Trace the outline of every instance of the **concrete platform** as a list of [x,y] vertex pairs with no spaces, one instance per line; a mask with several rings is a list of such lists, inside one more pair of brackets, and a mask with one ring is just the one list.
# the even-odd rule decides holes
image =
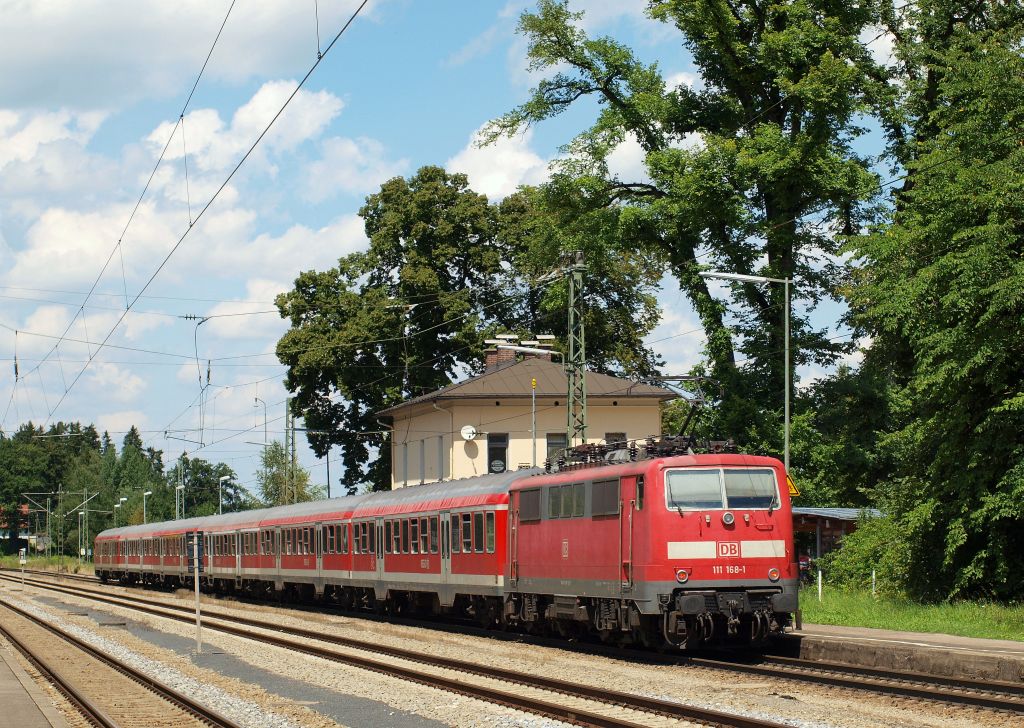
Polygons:
[[0,704],[2,711],[0,718],[0,725],[22,728],[67,728],[67,724],[48,696],[25,671],[5,646],[0,646]]
[[1024,683],[1024,642],[970,638],[943,634],[902,632],[891,630],[804,624],[802,630],[790,632],[788,643],[790,654],[804,658],[949,676]]

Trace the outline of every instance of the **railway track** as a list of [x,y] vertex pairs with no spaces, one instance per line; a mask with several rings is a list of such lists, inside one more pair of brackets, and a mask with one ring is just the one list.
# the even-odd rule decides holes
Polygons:
[[[466,661],[432,656],[413,651],[228,614],[204,608],[204,628],[361,668],[555,719],[596,728],[633,728],[676,725],[681,721],[739,728],[784,728],[781,723],[650,698]],[[111,595],[65,585],[57,585],[32,579],[25,581],[27,585],[186,623],[193,621],[191,608],[137,597]],[[317,642],[344,646],[343,652]]]
[[[755,661],[728,656],[677,656],[665,660],[652,656],[655,661],[721,670],[773,679],[781,679],[956,705],[964,705],[1024,715],[1024,684],[951,678],[917,673],[773,656],[760,657]],[[466,663],[436,658],[409,650],[387,647],[360,640],[291,627],[255,619],[239,617],[207,608],[203,614],[258,628],[424,663],[448,666],[460,670],[480,668],[476,663]],[[190,614],[192,608],[134,596],[116,595],[86,590],[86,598],[120,600],[147,608],[160,608]],[[594,650],[598,654],[622,658],[622,653],[609,650]],[[50,588],[77,591],[76,587],[51,585],[32,581]],[[563,641],[556,646],[567,647]]]
[[238,724],[215,711],[61,629],[0,598],[0,612],[9,617],[0,622],[0,632],[72,705],[87,721],[103,728],[138,726],[176,728],[180,726],[216,726],[222,728],[239,728]]

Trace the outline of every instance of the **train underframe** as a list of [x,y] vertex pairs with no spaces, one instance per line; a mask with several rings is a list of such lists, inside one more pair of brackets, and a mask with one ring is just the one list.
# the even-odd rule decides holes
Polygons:
[[[501,596],[457,595],[451,606],[442,606],[435,592],[390,590],[384,599],[378,599],[374,587],[327,584],[319,592],[313,584],[213,577],[202,576],[200,581],[203,592],[289,603],[324,604],[347,610],[404,616],[454,616],[472,620],[489,629],[520,629],[526,633],[579,639],[592,638],[611,644],[659,649],[694,649],[723,644],[754,645],[784,631],[796,609],[795,598],[776,590],[680,591],[658,595],[658,611],[641,610],[635,600],[520,593]],[[192,578],[181,579],[175,574],[97,571],[104,582],[114,578],[125,584],[169,589],[192,588]]]

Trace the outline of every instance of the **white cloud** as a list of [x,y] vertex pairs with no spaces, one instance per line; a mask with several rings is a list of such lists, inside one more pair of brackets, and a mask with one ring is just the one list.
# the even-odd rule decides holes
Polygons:
[[107,400],[113,400],[120,403],[132,403],[147,388],[144,380],[130,371],[115,364],[104,362],[93,362],[88,369],[88,386]]
[[323,141],[321,158],[309,165],[305,178],[305,196],[313,202],[320,202],[332,196],[339,191],[349,193],[363,193],[373,190],[386,180],[405,173],[409,167],[408,159],[387,160],[384,145],[372,138],[362,137],[355,139],[333,137]]
[[239,239],[230,234],[214,235],[204,249],[204,264],[208,270],[236,279],[241,276],[278,281],[296,275],[303,270],[328,268],[334,266],[340,257],[365,248],[368,242],[363,227],[363,221],[357,215],[346,215],[319,229],[315,229],[302,225],[294,225],[280,235],[260,234],[250,241]]
[[442,61],[442,66],[450,68],[463,65],[471,61],[485,56],[494,50],[499,34],[503,27],[508,28],[507,24],[496,24],[489,27],[484,31],[472,39],[459,49],[448,56]]
[[532,130],[511,138],[501,137],[494,143],[480,148],[476,144],[480,129],[472,134],[466,147],[446,162],[446,169],[467,174],[472,188],[493,200],[502,198],[516,191],[519,186],[540,184],[548,179],[548,161],[543,159],[530,148]]
[[[123,410],[98,414],[95,418],[97,430],[101,432],[125,433],[134,425],[141,430],[148,429],[149,419],[143,410]],[[120,443],[121,438],[115,437],[116,442]]]
[[[228,4],[203,0],[185,0],[172,4],[155,0],[81,0],[71,3],[48,0],[35,0],[5,7],[0,32],[0,67],[23,71],[0,74],[0,96],[8,106],[23,108],[65,106],[87,110],[121,108],[143,98],[173,98],[175,105],[192,84],[223,21]],[[290,3],[240,3],[234,8],[207,66],[198,91],[200,97],[214,81],[240,82],[273,74],[304,72],[313,61],[311,8]],[[322,35],[340,28],[358,4],[358,0],[320,0],[318,10]],[[371,3],[357,22],[370,20],[380,3]]]
[[861,32],[859,39],[868,49],[876,63],[887,66],[894,62],[895,37],[890,32],[879,26],[867,26]]
[[[101,209],[83,212],[59,208],[46,209],[25,234],[25,247],[14,253],[14,262],[0,278],[9,285],[37,286],[41,281],[52,287],[91,285],[99,269],[116,243],[131,210],[128,205],[109,205]],[[143,204],[137,212],[123,250],[129,278],[151,269],[155,257],[168,249],[178,237],[172,232],[182,224],[172,226],[168,217],[157,212],[153,204]],[[120,277],[120,260],[116,265],[108,265],[106,275]]]
[[[206,335],[222,339],[264,339],[275,342],[288,327],[288,323],[279,317],[275,306],[262,303],[239,301],[219,303],[209,310],[206,315],[212,317],[204,327]],[[277,295],[291,289],[290,282],[258,278],[249,280],[246,284],[246,298],[250,301],[260,301],[273,300]],[[256,313],[271,311],[274,313]]]
[[[230,125],[226,125],[216,110],[198,109],[186,115],[184,121],[184,148],[181,142],[181,127],[175,133],[175,139],[168,147],[165,160],[181,160],[187,151],[190,167],[203,171],[220,171],[233,166],[258,137],[296,87],[297,81],[284,80],[264,83],[250,99],[234,112]],[[344,105],[340,98],[326,91],[311,92],[300,90],[257,149],[279,153],[291,151],[304,142],[318,136],[341,111]],[[156,156],[163,149],[177,122],[167,120],[149,134],[148,141]]]
[[64,109],[53,112],[18,112],[10,110],[0,110],[0,168],[13,161],[26,161],[33,158],[41,146],[60,140],[71,140],[83,145],[93,136],[105,117],[103,112],[74,112]]

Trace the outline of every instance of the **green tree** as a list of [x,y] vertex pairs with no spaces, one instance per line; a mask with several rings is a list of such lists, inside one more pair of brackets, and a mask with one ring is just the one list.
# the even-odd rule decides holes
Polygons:
[[[588,38],[565,3],[541,0],[537,12],[522,14],[519,28],[529,42],[530,70],[550,72],[525,103],[490,124],[487,140],[512,134],[560,114],[585,98],[595,99],[601,108],[593,125],[570,142],[554,186],[579,190],[592,208],[617,208],[623,251],[647,249],[663,256],[699,315],[707,336],[708,373],[724,384],[726,397],[719,412],[719,431],[743,438],[746,444],[780,450],[784,371],[782,354],[784,305],[782,286],[735,285],[730,293],[738,323],[734,328],[725,321],[726,309],[697,273],[705,266],[740,273],[792,278],[798,311],[833,295],[840,271],[830,257],[840,246],[834,230],[853,231],[861,205],[875,187],[875,177],[851,147],[860,130],[855,120],[892,93],[859,36],[876,20],[872,4],[703,0],[653,1],[651,16],[675,27],[701,75],[701,84],[668,87],[658,67],[641,63],[628,48],[610,38]],[[831,364],[846,344],[831,341],[799,314],[793,318],[794,364]],[[626,141],[641,146],[646,175],[622,180],[608,169],[609,154]]]
[[[285,385],[293,392],[292,411],[304,418],[310,443],[317,456],[324,457],[332,445],[341,445],[343,462],[341,482],[352,493],[363,484],[379,490],[390,487],[390,446],[375,413],[402,400],[441,388],[465,371],[480,371],[485,338],[501,330],[523,333],[527,325],[557,333],[566,331],[565,284],[553,283],[540,290],[532,281],[560,264],[560,251],[588,248],[594,252],[595,285],[588,295],[588,351],[596,368],[650,373],[654,360],[642,345],[642,337],[655,323],[654,300],[639,266],[650,263],[638,255],[606,255],[618,223],[612,212],[562,210],[538,191],[524,190],[496,207],[469,187],[466,175],[450,174],[437,167],[424,167],[408,180],[396,178],[385,183],[360,211],[370,243],[369,250],[342,257],[336,269],[301,273],[292,291],[277,298],[279,310],[292,324],[277,346],[278,359],[289,367]],[[549,233],[561,221],[558,234]]]
[[273,506],[323,499],[325,493],[321,486],[311,485],[309,471],[293,463],[283,444],[275,439],[264,449],[260,457],[261,464],[257,476],[260,497],[264,505]]
[[1020,50],[1024,41],[1024,24],[993,32],[956,24],[938,47],[929,49],[923,73],[933,80],[912,91],[914,101],[931,111],[914,126],[928,130],[908,164],[909,183],[899,194],[892,221],[854,244],[862,262],[851,295],[856,323],[875,338],[867,357],[894,366],[888,393],[894,426],[880,439],[879,450],[893,462],[894,474],[878,487],[878,501],[892,513],[905,537],[906,587],[916,595],[931,598],[985,594],[1014,599],[1024,595],[1020,574],[1024,565],[1024,446],[1019,435],[1024,424],[1024,343],[1019,335],[1024,317],[1024,235],[1024,65]]
[[[164,487],[170,498],[170,513],[166,517],[173,517],[173,490],[179,483],[179,468],[183,476],[180,481],[184,486],[185,517],[191,517],[217,514],[222,491],[223,495],[223,512],[234,512],[258,507],[258,503],[238,482],[237,475],[229,466],[223,463],[214,464],[200,458],[190,458],[182,455],[167,472]],[[137,512],[138,522],[141,522],[141,500]],[[220,479],[226,475],[229,479],[220,487]]]

